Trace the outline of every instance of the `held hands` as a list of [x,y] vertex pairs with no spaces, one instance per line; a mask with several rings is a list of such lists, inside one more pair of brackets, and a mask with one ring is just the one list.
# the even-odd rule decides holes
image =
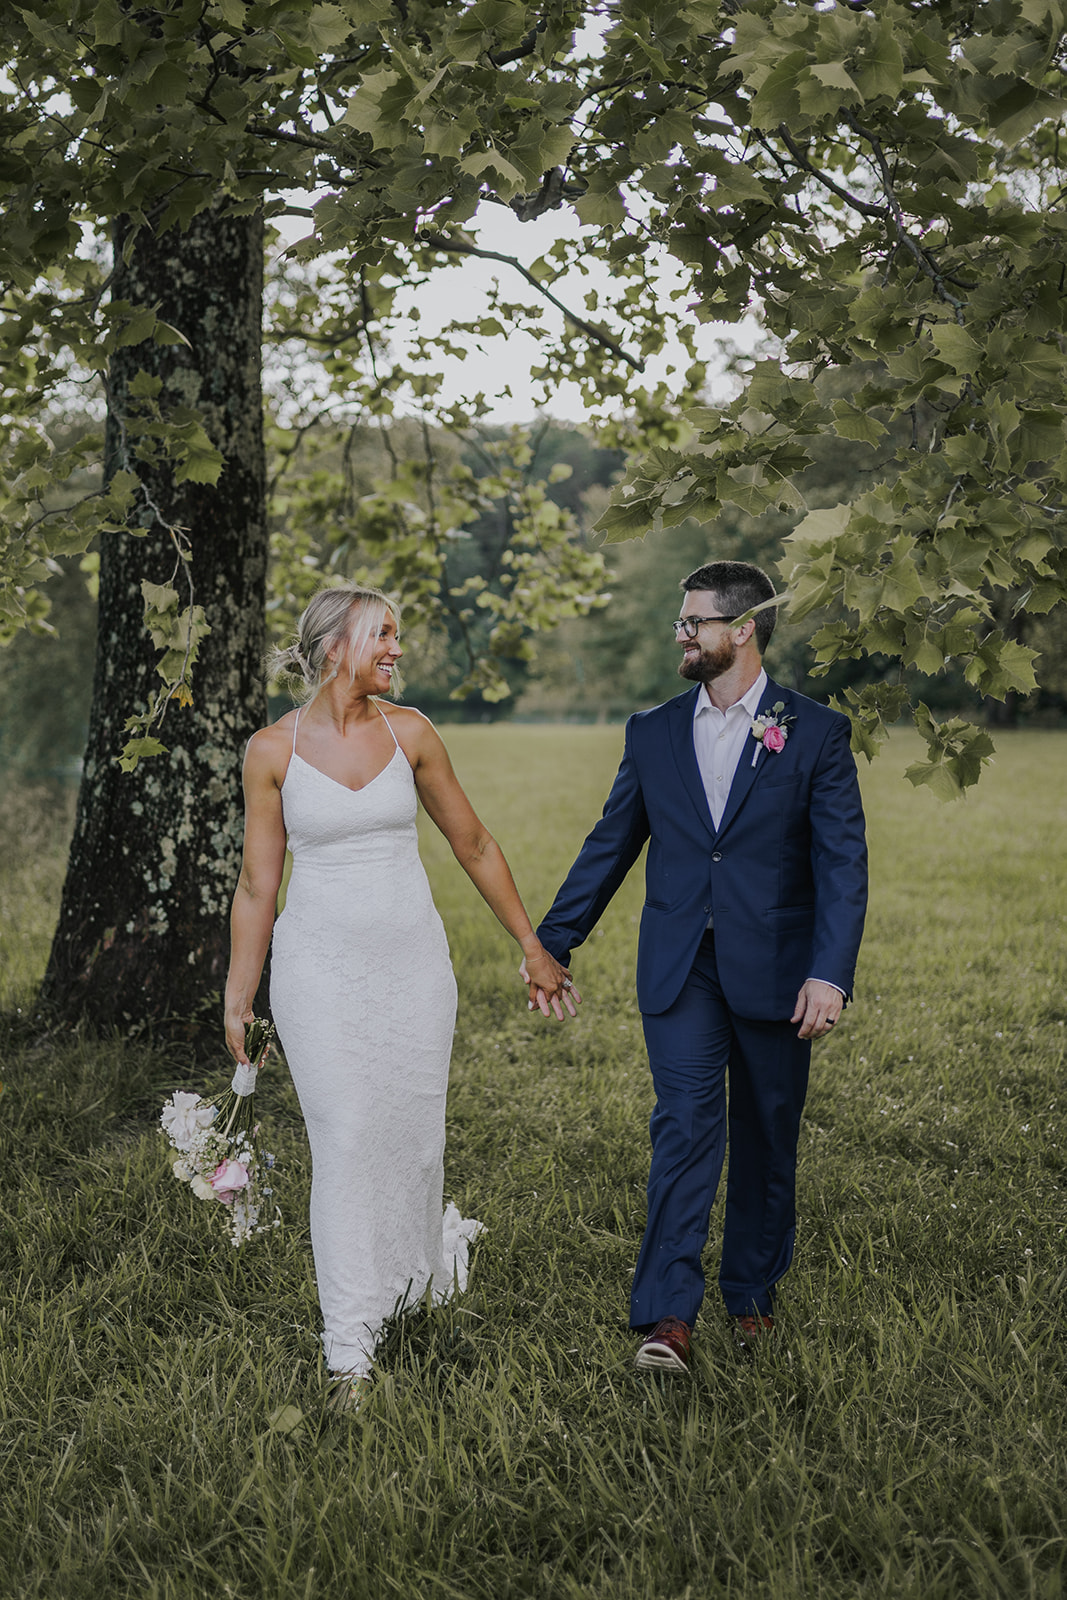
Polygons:
[[569,973],[542,947],[536,952],[525,956],[518,971],[522,980],[528,987],[528,1007],[531,1011],[536,1007],[547,1017],[554,1014],[557,1020],[563,1021],[564,1006],[572,1018],[576,1016],[576,1006],[581,1004],[581,995],[573,985]]
[[831,1031],[843,1009],[844,997],[833,985],[809,978],[800,989],[791,1022],[801,1024],[797,1033],[800,1039],[820,1039]]

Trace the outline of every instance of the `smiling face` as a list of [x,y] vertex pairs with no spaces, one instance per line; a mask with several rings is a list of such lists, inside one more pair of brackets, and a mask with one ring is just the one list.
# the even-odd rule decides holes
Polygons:
[[[731,669],[736,661],[737,650],[730,624],[724,621],[705,621],[700,627],[695,639],[680,638],[682,657],[678,669],[679,675],[692,682],[710,683]],[[711,618],[721,616],[723,609],[715,592],[706,590],[692,590],[685,593],[680,616]]]
[[334,676],[347,677],[359,694],[382,695],[398,692],[400,687],[398,663],[404,652],[400,646],[397,615],[383,597],[376,596],[355,602],[349,609],[342,628],[325,649]]
[[369,692],[376,694],[388,694],[392,688],[395,668],[404,652],[400,646],[396,620],[387,610],[376,636],[367,642],[360,660],[356,666],[355,677],[361,682],[365,680],[371,685]]

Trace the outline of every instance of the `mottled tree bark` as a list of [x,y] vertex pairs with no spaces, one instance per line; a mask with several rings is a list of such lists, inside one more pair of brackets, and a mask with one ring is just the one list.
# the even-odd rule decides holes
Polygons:
[[[107,452],[110,473],[124,464],[129,383],[140,368],[163,379],[162,400],[196,405],[226,463],[217,485],[175,484],[167,466],[136,467],[165,520],[189,530],[194,591],[211,627],[194,669],[192,707],[170,702],[160,734],[169,751],[124,774],[116,763],[126,717],[145,708],[157,683],[154,649],[144,630],[141,581],[167,582],[175,569],[175,546],[162,525],[107,535],[101,549],[98,639],[91,718],[75,828],[59,922],[41,997],[60,1016],[125,1027],[142,1019],[193,1018],[224,982],[228,942],[228,908],[238,870],[241,840],[240,768],[246,739],[266,718],[263,660],[267,541],[261,387],[263,219],[206,212],[184,232],[139,233],[130,262],[122,263],[123,229],[117,233],[115,297],[153,306],[188,339],[190,347],[145,345],[118,350],[111,364]],[[176,584],[186,600],[184,572]]]

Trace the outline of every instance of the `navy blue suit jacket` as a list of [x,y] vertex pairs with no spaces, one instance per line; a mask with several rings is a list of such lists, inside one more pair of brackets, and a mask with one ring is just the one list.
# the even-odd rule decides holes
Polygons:
[[640,1010],[659,1014],[675,1002],[691,967],[710,915],[714,916],[717,969],[727,1003],[741,1017],[782,1021],[792,1016],[799,989],[809,976],[831,982],[850,995],[866,907],[867,875],[864,820],[846,716],[769,681],[761,711],[781,700],[790,723],[785,748],[776,754],[749,738],[745,743],[718,831],[714,827],[693,747],[693,716],[699,686],[658,707],[632,715],[627,724],[623,759],[600,821],[593,827],[537,934],[545,946],[561,963],[586,939],[648,839],[646,898],[641,920],[637,973]]

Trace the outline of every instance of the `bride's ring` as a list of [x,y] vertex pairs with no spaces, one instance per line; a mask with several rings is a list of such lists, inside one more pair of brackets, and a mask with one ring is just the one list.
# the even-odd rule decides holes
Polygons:
[[563,980],[562,987],[566,990],[572,989],[573,985],[571,978],[566,978]]

